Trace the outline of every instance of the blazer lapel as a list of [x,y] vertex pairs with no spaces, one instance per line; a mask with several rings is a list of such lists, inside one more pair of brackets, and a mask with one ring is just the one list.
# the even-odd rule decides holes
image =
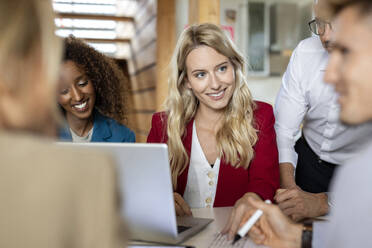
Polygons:
[[97,111],[95,111],[94,114],[94,126],[92,138],[91,142],[99,142],[106,141],[111,138],[112,134],[108,124],[104,116],[103,116]]
[[58,136],[61,141],[72,141],[72,137],[67,122],[58,130]]
[[[184,145],[186,151],[190,161],[191,151],[192,137],[193,125],[194,119],[193,119],[187,124],[186,129],[186,133],[183,138],[182,141]],[[182,173],[178,178],[177,192],[180,192],[181,195],[183,195],[186,187],[188,176],[189,163]]]

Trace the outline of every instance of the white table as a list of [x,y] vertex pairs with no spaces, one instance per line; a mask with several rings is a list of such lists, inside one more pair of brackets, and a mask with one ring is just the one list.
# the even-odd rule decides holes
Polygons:
[[200,232],[183,243],[185,245],[198,247],[207,247],[212,241],[214,237],[214,234],[222,230],[226,223],[230,214],[232,207],[224,207],[220,208],[210,208],[192,209],[193,216],[203,218],[210,218],[215,220],[208,225]]

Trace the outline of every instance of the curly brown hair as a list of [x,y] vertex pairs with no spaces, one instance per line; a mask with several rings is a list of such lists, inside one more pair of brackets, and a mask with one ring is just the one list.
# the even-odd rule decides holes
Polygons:
[[70,36],[64,39],[64,54],[63,61],[73,61],[76,65],[87,77],[93,83],[96,95],[95,108],[102,114],[112,118],[122,123],[126,121],[127,107],[127,93],[128,79],[119,68],[114,60],[99,52],[80,39],[76,38],[74,36]]

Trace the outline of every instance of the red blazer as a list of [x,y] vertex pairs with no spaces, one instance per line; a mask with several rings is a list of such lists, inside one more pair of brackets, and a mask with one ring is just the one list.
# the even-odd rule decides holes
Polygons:
[[[275,119],[271,105],[262,102],[256,101],[257,107],[254,112],[255,126],[258,131],[258,140],[254,147],[254,157],[247,169],[240,168],[236,169],[222,159],[221,160],[218,180],[214,205],[216,207],[233,206],[238,199],[248,192],[253,192],[259,195],[263,199],[269,199],[273,201],[273,197],[276,191],[279,187],[279,173],[278,154],[276,140],[276,136],[274,128]],[[147,139],[147,143],[167,143],[167,134],[166,130],[167,124],[167,116],[165,112],[158,112],[153,115],[152,120],[152,126]],[[189,156],[191,152],[193,119],[187,124],[186,133],[182,141]],[[183,196],[186,187],[189,164],[182,174],[178,176],[178,183],[176,192]]]

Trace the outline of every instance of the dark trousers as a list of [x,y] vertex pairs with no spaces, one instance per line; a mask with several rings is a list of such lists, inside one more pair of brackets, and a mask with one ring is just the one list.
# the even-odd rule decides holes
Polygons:
[[303,190],[307,192],[315,193],[328,192],[329,190],[329,185],[337,165],[321,160],[312,150],[308,144],[303,136],[296,142],[295,149],[298,154],[298,160],[296,168],[295,180],[297,185]]

